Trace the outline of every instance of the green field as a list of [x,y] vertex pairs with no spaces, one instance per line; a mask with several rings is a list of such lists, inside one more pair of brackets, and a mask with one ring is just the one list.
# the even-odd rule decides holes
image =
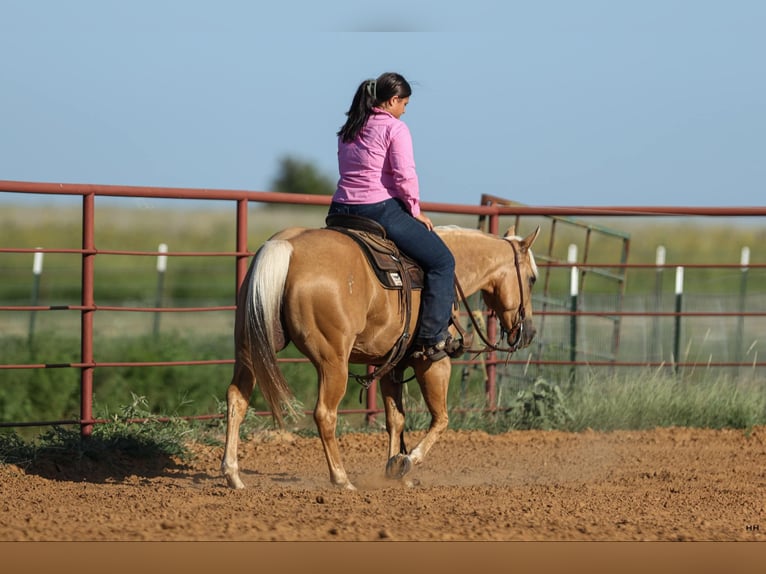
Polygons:
[[[455,425],[483,424],[496,429],[547,425],[567,429],[634,427],[657,425],[746,426],[765,423],[763,368],[717,369],[703,364],[717,361],[758,361],[763,355],[764,320],[699,319],[685,323],[680,359],[704,365],[678,373],[669,368],[615,370],[578,367],[575,386],[569,386],[570,369],[514,365],[501,369],[497,400],[504,411],[490,422],[473,412],[484,404],[484,376],[481,366],[454,368],[450,397]],[[540,223],[544,230],[534,248],[541,262],[548,257],[565,261],[568,246],[573,243],[584,253],[587,230],[590,263],[619,263],[624,236],[630,238],[628,263],[653,264],[658,244],[667,248],[666,270],[628,269],[622,308],[649,311],[661,296],[661,309],[672,310],[675,265],[739,263],[742,246],[751,247],[751,264],[764,263],[764,254],[756,249],[766,238],[766,227],[759,222],[706,219],[593,218],[576,226],[563,221],[556,223],[554,244],[551,219],[530,217],[521,220],[519,232],[525,234]],[[231,256],[170,257],[160,292],[155,256],[101,254],[96,256],[96,302],[100,305],[137,306],[217,306],[234,304],[234,260]],[[162,314],[97,311],[94,323],[96,360],[125,362],[224,359],[232,358],[232,311]],[[162,242],[173,252],[221,252],[235,249],[234,206],[215,201],[213,205],[177,210],[134,202],[126,205],[96,203],[96,247],[100,250],[156,252]],[[220,413],[231,371],[230,364],[195,367],[150,367],[96,368],[94,378],[96,416],[112,417],[137,397],[145,397],[151,413],[174,415]],[[42,312],[0,311],[0,364],[70,363],[79,360],[79,312],[58,310]],[[72,368],[0,370],[0,422],[79,417],[79,372]],[[81,248],[80,207],[34,208],[0,204],[0,248]],[[746,284],[741,269],[689,268],[685,275],[686,309],[736,311],[743,301],[748,310],[762,311],[766,305],[766,274],[763,269],[749,269]],[[619,359],[672,361],[672,320],[637,317],[621,322]],[[77,254],[47,253],[37,295],[39,305],[77,305],[80,301],[81,257]],[[278,229],[291,225],[322,226],[325,208],[274,207],[250,209],[248,236],[251,251]],[[0,305],[30,305],[33,297],[32,254],[0,253]],[[536,347],[522,357],[568,358],[569,320],[548,317]],[[592,359],[612,345],[612,322],[589,317],[580,322],[579,359]],[[581,297],[585,309],[612,309],[619,284],[590,273]],[[302,363],[284,365],[299,401],[309,410],[315,398],[314,373]],[[569,269],[551,269],[546,294],[548,309],[567,304]],[[416,384],[408,384],[411,425],[426,424]],[[432,214],[435,223],[477,227],[477,217]],[[359,408],[359,386],[351,380],[342,408]],[[265,408],[257,392],[252,403],[255,409]],[[615,231],[614,235],[597,232],[604,228]],[[515,221],[504,217],[503,227]]]

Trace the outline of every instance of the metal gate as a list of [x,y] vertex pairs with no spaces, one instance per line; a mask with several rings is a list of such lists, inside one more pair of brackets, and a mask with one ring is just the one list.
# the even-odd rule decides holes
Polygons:
[[[620,342],[620,332],[627,273],[627,265],[630,247],[630,234],[618,230],[567,216],[555,215],[542,215],[542,222],[535,221],[525,222],[528,231],[540,222],[542,233],[547,234],[547,246],[538,239],[534,251],[541,275],[534,291],[537,335],[530,354],[538,376],[543,371],[543,358],[559,358],[574,363],[578,361],[617,361]],[[613,314],[593,316],[584,324],[573,319],[579,311],[587,310],[587,289],[596,278],[599,282],[599,292],[611,293]],[[597,261],[598,266],[591,266],[591,247],[595,239],[615,242],[614,261]],[[508,208],[526,207],[523,203],[484,194],[480,205]],[[584,336],[583,330],[601,332],[605,323],[610,333],[606,346],[599,344],[589,344],[594,338]],[[568,292],[552,288],[557,281],[570,284]],[[488,221],[482,214],[479,218],[479,228],[487,231]],[[522,215],[516,214],[513,225],[520,231],[522,223]],[[566,326],[566,313],[572,313]],[[561,234],[569,235],[562,241]],[[614,262],[613,268],[607,265]]]

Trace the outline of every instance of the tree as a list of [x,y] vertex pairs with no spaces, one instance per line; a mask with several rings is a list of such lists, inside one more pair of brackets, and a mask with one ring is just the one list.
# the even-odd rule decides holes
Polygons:
[[279,161],[279,171],[271,186],[273,191],[289,193],[320,195],[333,195],[336,185],[330,177],[324,174],[312,163],[289,156],[284,156]]

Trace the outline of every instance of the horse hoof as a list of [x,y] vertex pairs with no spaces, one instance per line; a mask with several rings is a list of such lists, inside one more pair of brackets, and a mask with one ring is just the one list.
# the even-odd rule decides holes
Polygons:
[[412,463],[409,456],[399,454],[390,458],[386,466],[386,476],[390,479],[400,479],[410,471],[412,467]]
[[245,485],[238,476],[225,476],[229,487],[233,489],[240,490],[245,489]]

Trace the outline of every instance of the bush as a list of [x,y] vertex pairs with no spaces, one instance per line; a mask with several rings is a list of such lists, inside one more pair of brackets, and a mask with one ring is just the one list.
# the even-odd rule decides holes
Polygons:
[[519,391],[515,399],[508,410],[511,427],[518,429],[544,429],[565,428],[572,420],[572,416],[565,404],[565,397],[557,385],[548,382],[543,379],[537,379],[530,389]]

